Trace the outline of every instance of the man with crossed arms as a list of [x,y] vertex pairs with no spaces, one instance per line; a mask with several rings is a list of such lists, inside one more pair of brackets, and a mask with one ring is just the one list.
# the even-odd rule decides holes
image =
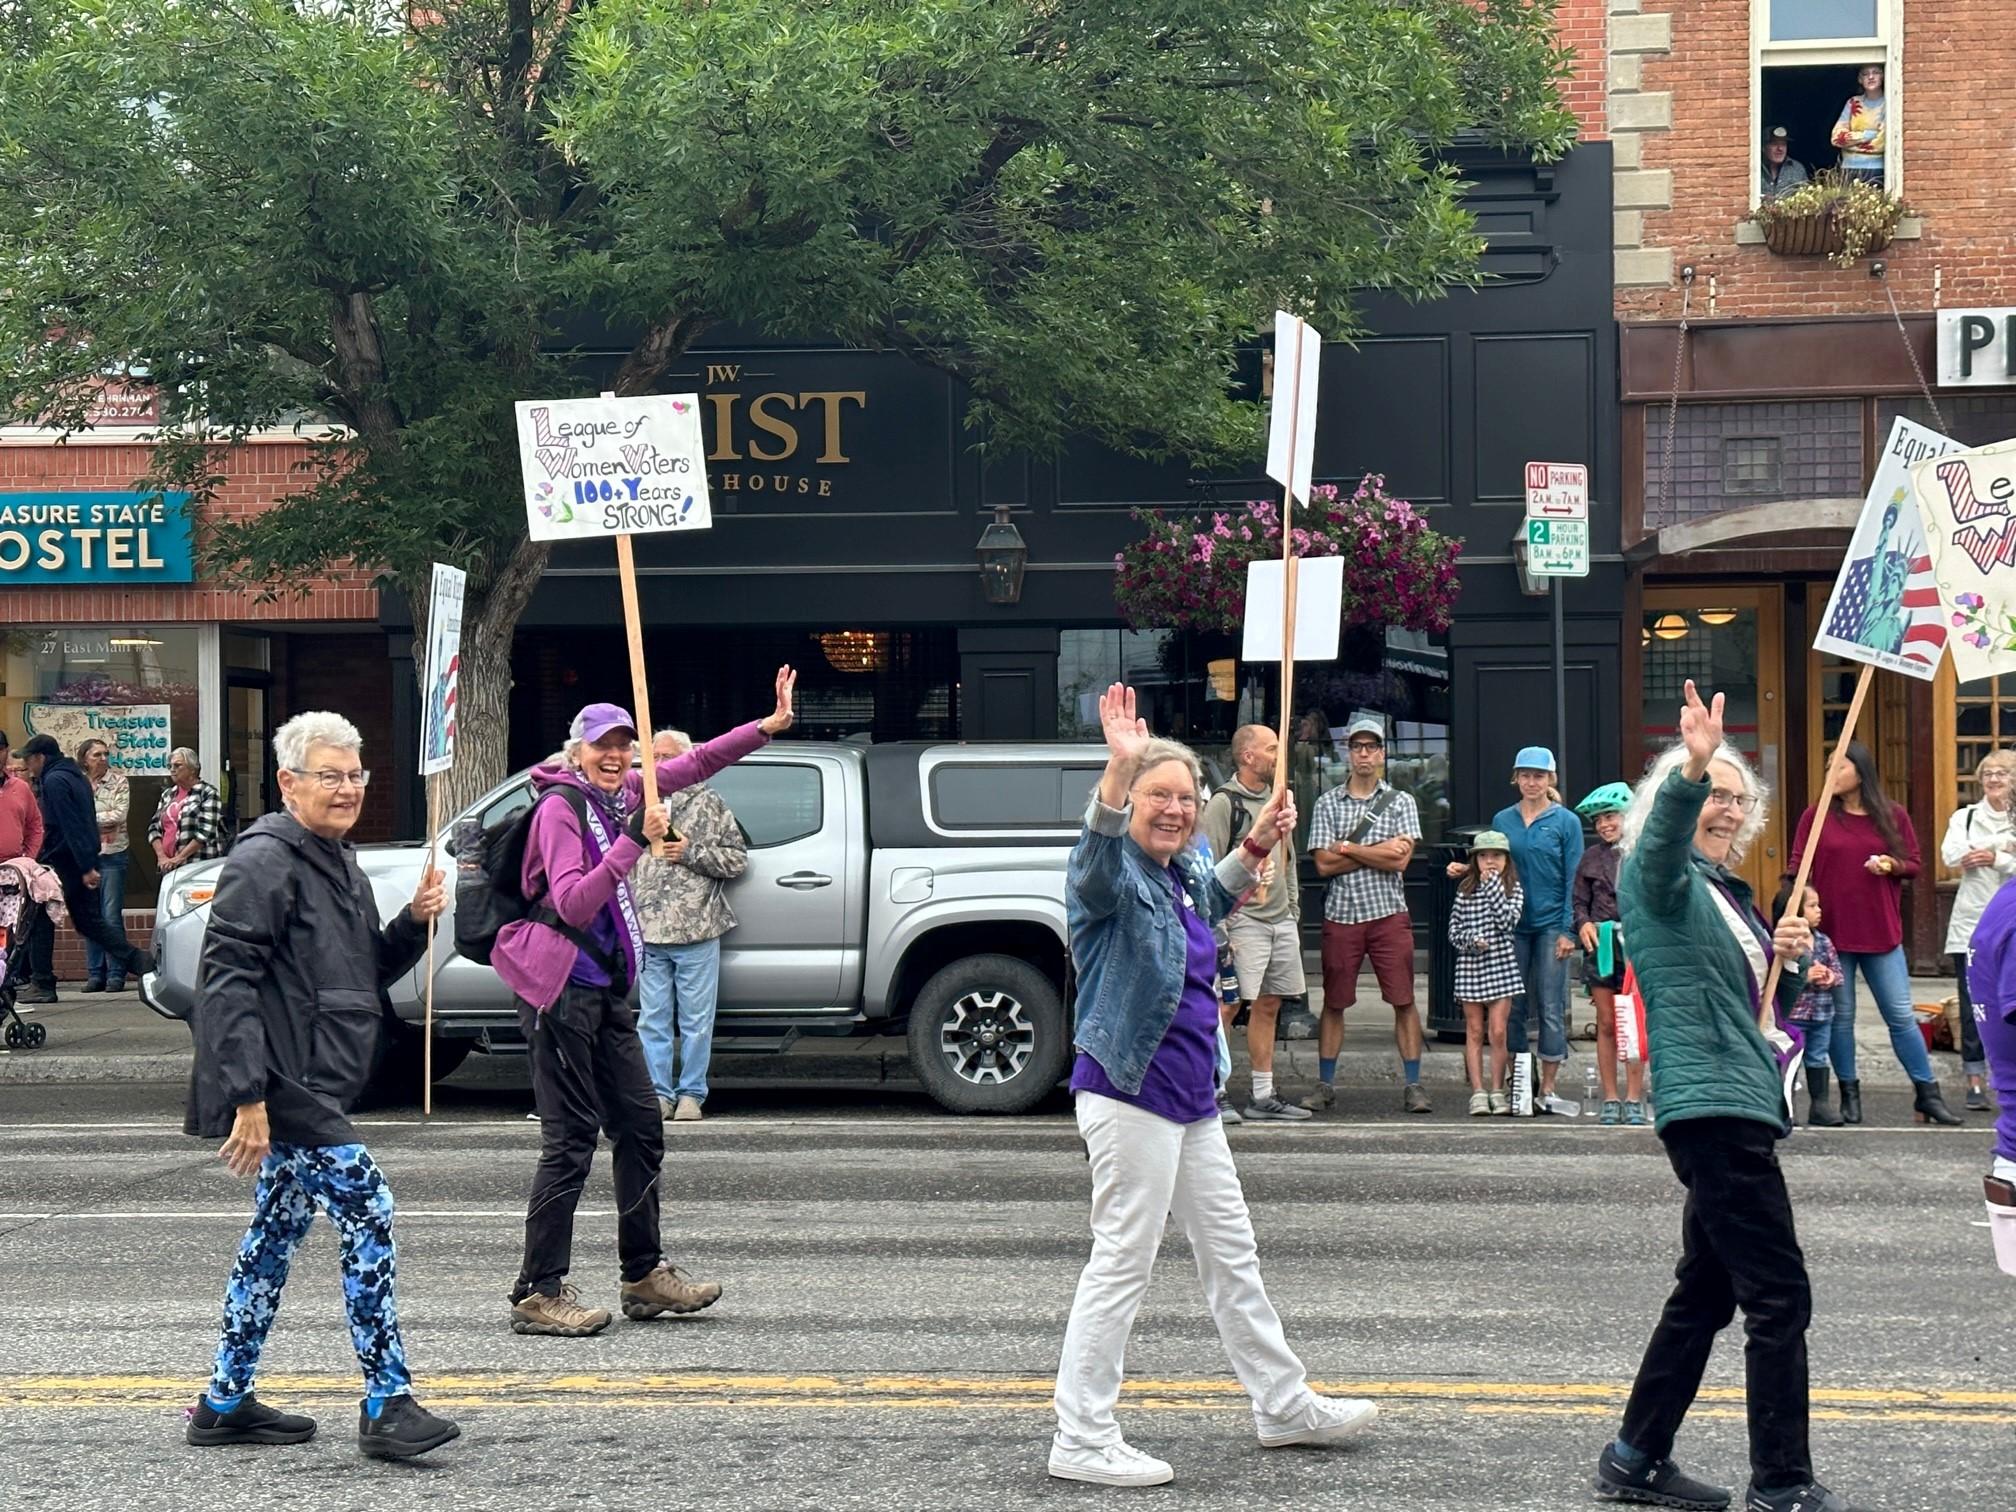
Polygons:
[[1324,995],[1319,1027],[1319,1088],[1303,1101],[1313,1111],[1335,1106],[1334,1078],[1343,1040],[1345,1010],[1354,1002],[1362,963],[1369,957],[1382,995],[1395,1014],[1395,1037],[1404,1072],[1403,1109],[1423,1115],[1433,1110],[1419,1082],[1424,1033],[1414,1005],[1414,948],[1412,927],[1404,897],[1404,874],[1421,834],[1415,799],[1384,781],[1384,724],[1377,716],[1361,715],[1351,721],[1346,735],[1351,774],[1346,783],[1321,795],[1314,808],[1309,842],[1316,870],[1328,880],[1321,952]]

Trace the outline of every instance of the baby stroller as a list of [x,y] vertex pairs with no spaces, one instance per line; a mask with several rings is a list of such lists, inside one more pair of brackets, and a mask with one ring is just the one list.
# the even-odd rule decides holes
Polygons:
[[[40,1048],[47,1039],[47,1025],[25,1021],[17,1010],[16,997],[19,984],[29,976],[28,940],[33,908],[45,908],[53,919],[61,917],[63,906],[52,876],[37,864],[23,859],[0,864],[0,1020],[5,1020],[4,1043],[8,1049]],[[35,893],[43,893],[44,902],[35,902]]]

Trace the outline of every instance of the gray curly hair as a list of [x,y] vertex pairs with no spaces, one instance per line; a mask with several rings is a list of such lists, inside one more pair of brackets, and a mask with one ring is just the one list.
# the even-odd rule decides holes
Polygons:
[[1129,777],[1129,788],[1145,772],[1168,762],[1179,762],[1187,767],[1191,775],[1195,791],[1201,802],[1206,786],[1201,760],[1189,746],[1175,740],[1157,737],[1150,740]]
[[347,752],[361,752],[363,737],[355,725],[341,715],[327,711],[306,711],[288,720],[274,733],[275,760],[280,768],[295,771],[303,770],[310,750],[318,745]]
[[[1631,802],[1624,816],[1619,848],[1628,855],[1636,846],[1652,811],[1658,790],[1670,775],[1684,766],[1689,758],[1684,744],[1676,743],[1654,759],[1633,789]],[[1725,741],[1710,760],[1725,763],[1740,773],[1746,794],[1755,800],[1733,840],[1729,860],[1737,862],[1764,828],[1768,815],[1769,790],[1744,753]]]

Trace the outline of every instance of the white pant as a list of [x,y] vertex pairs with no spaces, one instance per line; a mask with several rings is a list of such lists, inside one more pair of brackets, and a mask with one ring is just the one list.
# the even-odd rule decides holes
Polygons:
[[1121,1389],[1128,1338],[1150,1280],[1166,1219],[1172,1212],[1193,1249],[1206,1300],[1234,1370],[1259,1414],[1282,1418],[1306,1406],[1312,1396],[1303,1365],[1287,1345],[1280,1320],[1261,1283],[1253,1229],[1221,1122],[1216,1116],[1183,1126],[1120,1101],[1083,1091],[1076,1095],[1077,1124],[1088,1148],[1093,1179],[1091,1256],[1081,1276],[1068,1323],[1054,1399],[1058,1420],[1056,1442],[1064,1448],[1095,1448],[1122,1439],[1113,1412]]

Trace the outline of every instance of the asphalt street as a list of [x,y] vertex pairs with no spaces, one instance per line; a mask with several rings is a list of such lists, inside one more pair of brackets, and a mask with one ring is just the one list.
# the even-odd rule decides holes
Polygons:
[[[1311,1125],[1233,1131],[1270,1290],[1318,1384],[1381,1402],[1376,1432],[1350,1451],[1260,1450],[1179,1240],[1169,1240],[1135,1338],[1123,1422],[1131,1440],[1175,1463],[1174,1488],[1126,1493],[1046,1478],[1049,1379],[1086,1240],[1086,1166],[1064,1108],[1020,1120],[950,1120],[915,1096],[767,1091],[733,1099],[728,1116],[668,1129],[666,1229],[674,1259],[727,1287],[722,1303],[697,1319],[616,1324],[594,1340],[524,1339],[508,1331],[506,1301],[537,1133],[511,1091],[448,1088],[428,1125],[404,1108],[373,1111],[364,1132],[398,1192],[402,1315],[421,1400],[462,1420],[466,1436],[417,1469],[364,1462],[354,1447],[357,1378],[342,1322],[332,1234],[320,1225],[300,1256],[266,1360],[261,1395],[320,1415],[321,1436],[294,1449],[194,1450],[181,1443],[182,1411],[205,1377],[224,1279],[250,1193],[178,1127],[179,1088],[144,1083],[0,1088],[0,1270],[11,1300],[0,1353],[5,1508],[384,1508],[411,1497],[454,1508],[1007,1508],[1140,1504],[1204,1508],[1529,1509],[1588,1506],[1588,1471],[1615,1418],[1677,1253],[1678,1190],[1651,1133],[1556,1121],[1399,1120],[1387,1089],[1348,1094],[1338,1115]],[[1815,1445],[1823,1476],[1881,1512],[2009,1505],[2001,1470],[2016,1433],[2010,1280],[1994,1269],[1978,1196],[1986,1132],[1904,1128],[1903,1105],[1872,1101],[1872,1128],[1796,1135],[1785,1155],[1815,1285]],[[1739,1485],[1744,1472],[1740,1336],[1730,1331],[1680,1448],[1687,1464]],[[590,1299],[614,1305],[613,1195],[600,1160],[578,1225],[575,1278]]]

